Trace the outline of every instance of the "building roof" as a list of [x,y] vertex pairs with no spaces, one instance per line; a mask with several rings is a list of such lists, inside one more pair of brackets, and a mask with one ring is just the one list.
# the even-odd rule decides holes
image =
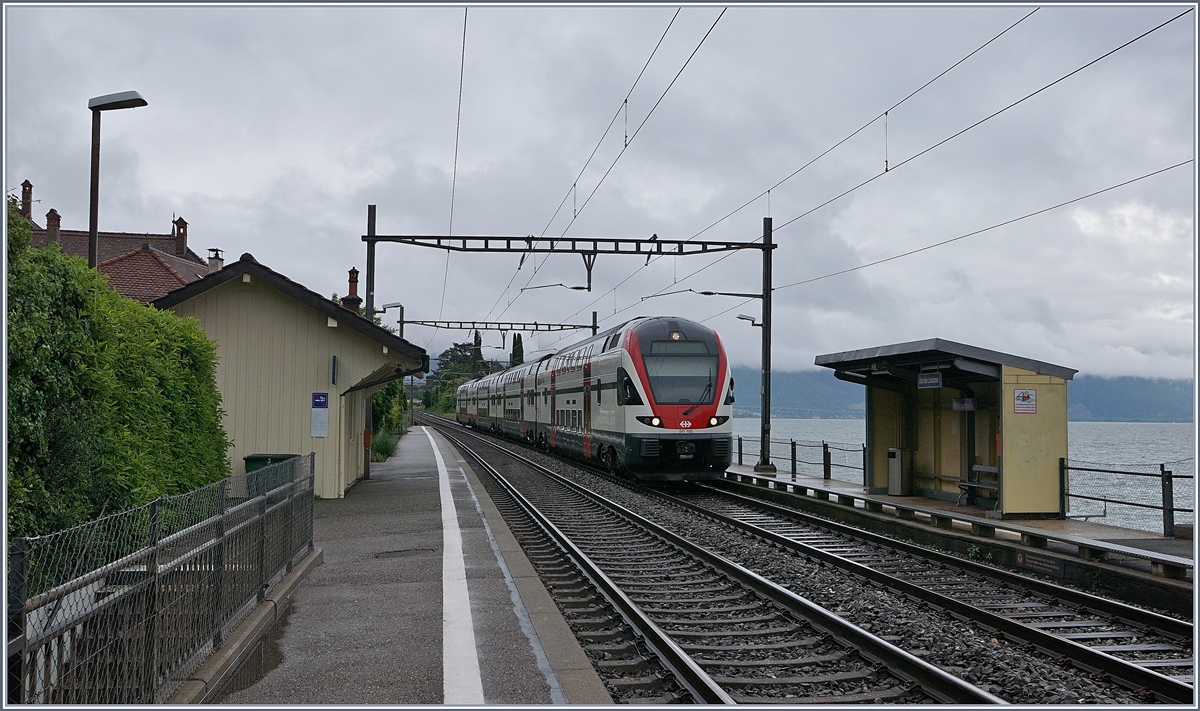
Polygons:
[[950,364],[958,370],[983,374],[978,368],[971,370],[972,363],[993,367],[1003,365],[1019,368],[1068,380],[1072,379],[1077,370],[1022,357],[937,338],[816,356],[815,364],[844,372],[859,372],[878,375],[889,368],[899,369],[938,365],[942,363]]
[[[97,232],[99,259],[101,263],[140,249],[143,244],[147,244],[163,253],[174,256],[176,245],[176,236],[169,234],[113,232]],[[58,242],[65,253],[87,259],[88,253],[89,232],[85,230],[71,230],[61,229]],[[48,243],[48,231],[31,223],[31,243],[33,247],[44,248]],[[200,265],[206,264],[204,259],[188,248],[185,259]]]
[[238,261],[229,263],[225,267],[198,280],[179,287],[150,303],[157,308],[166,309],[195,297],[207,291],[246,274],[260,280],[323,314],[402,355],[421,363],[423,368],[428,369],[428,358],[425,350],[417,346],[350,310],[257,262],[250,253],[243,253]]
[[209,267],[161,251],[145,243],[138,249],[100,263],[97,269],[108,276],[110,286],[122,294],[146,304],[185,284],[198,280],[207,274]]

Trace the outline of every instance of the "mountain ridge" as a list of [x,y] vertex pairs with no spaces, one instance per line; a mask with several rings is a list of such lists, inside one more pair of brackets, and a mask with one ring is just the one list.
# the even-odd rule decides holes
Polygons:
[[[1161,422],[1192,422],[1194,417],[1193,398],[1193,381],[1189,379],[1167,379],[1120,376],[1108,378],[1100,376],[1078,376],[1068,384],[1068,419],[1072,421]],[[865,415],[865,389],[860,385],[837,380],[830,369],[806,371],[772,371],[772,416],[777,417],[811,419],[862,419]],[[734,367],[733,374],[736,387],[735,416],[758,416],[760,408],[759,392],[760,374],[756,368]]]

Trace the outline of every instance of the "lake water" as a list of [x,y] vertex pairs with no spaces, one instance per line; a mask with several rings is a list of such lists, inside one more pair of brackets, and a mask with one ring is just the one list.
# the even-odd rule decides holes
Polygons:
[[[1195,426],[1191,423],[1068,422],[1069,459],[1073,466],[1138,471],[1157,475],[1160,463],[1177,475],[1195,476]],[[790,471],[790,439],[801,443],[797,448],[798,472],[821,476],[821,441],[830,443],[834,478],[862,483],[862,444],[865,440],[865,420],[847,419],[791,419],[773,418],[772,423],[772,460],[781,471]],[[1112,500],[1162,505],[1162,488],[1159,478],[1074,471],[1070,473],[1071,493],[1110,498],[1109,504],[1078,499],[1071,500],[1070,515],[1103,514],[1089,520],[1125,527],[1157,532],[1162,532],[1162,511],[1115,504]],[[733,424],[734,435],[744,437],[744,463],[751,464],[757,460],[760,421],[756,418],[734,418]],[[1177,479],[1174,483],[1174,505],[1178,508],[1195,509],[1195,479]],[[1194,513],[1176,512],[1175,523],[1193,523]]]

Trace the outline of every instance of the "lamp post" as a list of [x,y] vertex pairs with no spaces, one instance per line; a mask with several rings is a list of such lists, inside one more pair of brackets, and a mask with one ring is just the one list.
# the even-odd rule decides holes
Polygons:
[[89,235],[89,267],[94,268],[98,265],[98,204],[101,111],[131,108],[146,106],[148,102],[136,91],[127,91],[93,98],[88,101],[88,107],[92,112],[91,174],[90,183]]

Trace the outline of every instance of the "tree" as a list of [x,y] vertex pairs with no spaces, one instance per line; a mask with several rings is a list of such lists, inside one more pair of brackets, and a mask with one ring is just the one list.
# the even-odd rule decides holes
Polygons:
[[524,355],[522,335],[519,333],[514,334],[512,350],[510,357],[510,366],[516,366],[524,363]]
[[7,251],[8,307],[8,450],[7,454],[8,532],[15,536],[38,535],[68,528],[106,513],[144,504],[162,495],[184,493],[229,475],[226,452],[230,444],[221,426],[221,399],[215,381],[216,349],[196,320],[146,307],[108,287],[106,277],[52,244],[41,250],[29,246],[29,224],[8,201]]
[[483,359],[482,352],[482,340],[479,331],[475,330],[474,334],[472,354],[473,363],[472,370],[478,374],[482,375],[487,373],[487,366]]

